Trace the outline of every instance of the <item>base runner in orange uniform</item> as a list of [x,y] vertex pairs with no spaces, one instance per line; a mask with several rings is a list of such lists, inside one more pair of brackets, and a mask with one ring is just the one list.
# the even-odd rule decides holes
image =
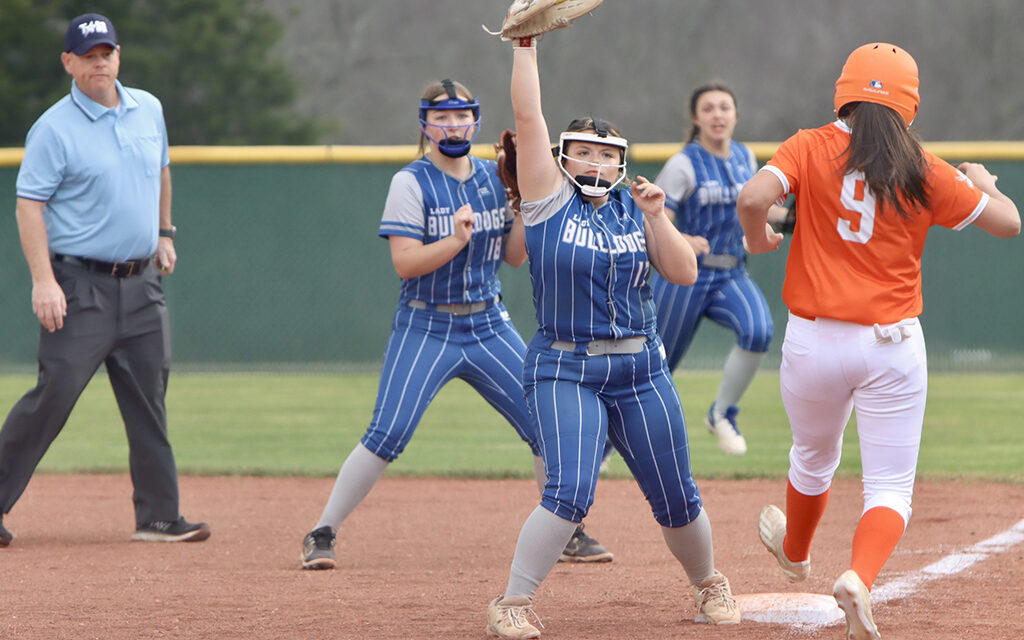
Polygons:
[[995,187],[996,178],[980,164],[964,163],[957,169],[925,150],[909,129],[919,106],[917,63],[907,52],[891,44],[871,43],[852,51],[834,88],[837,120],[821,128],[799,131],[781,145],[772,159],[741,189],[737,210],[751,254],[776,250],[783,237],[765,224],[769,206],[792,192],[798,212],[782,295],[790,313],[782,349],[780,392],[793,432],[785,511],[769,504],[759,516],[759,536],[790,581],[804,580],[810,572],[809,551],[813,535],[827,504],[831,480],[839,464],[844,429],[855,407],[862,460],[863,512],[853,537],[851,567],[835,581],[834,596],[845,613],[849,640],[880,639],[870,608],[869,589],[902,535],[909,517],[926,400],[927,376],[925,339],[918,317],[922,310],[921,257],[929,227],[937,225],[960,231],[971,224],[999,238],[1018,236],[1022,225],[1016,205]]

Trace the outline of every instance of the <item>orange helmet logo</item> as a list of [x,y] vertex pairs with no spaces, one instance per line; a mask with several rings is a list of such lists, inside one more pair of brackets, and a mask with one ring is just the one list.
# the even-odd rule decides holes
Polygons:
[[916,116],[920,101],[918,67],[911,55],[902,49],[889,43],[870,43],[855,49],[849,56],[835,85],[834,107],[837,114],[844,105],[854,102],[873,102],[893,109],[900,114],[908,127]]

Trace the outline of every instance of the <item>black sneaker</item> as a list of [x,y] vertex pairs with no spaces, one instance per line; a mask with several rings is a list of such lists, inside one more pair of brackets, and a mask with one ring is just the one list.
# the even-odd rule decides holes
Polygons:
[[3,526],[3,518],[0,514],[0,547],[5,547],[9,545],[13,539],[13,534]]
[[154,521],[138,527],[132,537],[132,541],[159,542],[196,542],[205,540],[210,537],[211,533],[209,525],[203,522],[197,523],[191,523],[185,520],[183,516],[174,521]]
[[602,562],[612,562],[613,554],[606,549],[595,539],[585,534],[582,523],[576,529],[573,535],[560,556],[559,562],[583,562],[587,563]]
[[335,540],[335,535],[330,526],[325,525],[312,531],[304,537],[303,544],[302,569],[313,570],[319,570],[334,569],[336,565],[334,552]]

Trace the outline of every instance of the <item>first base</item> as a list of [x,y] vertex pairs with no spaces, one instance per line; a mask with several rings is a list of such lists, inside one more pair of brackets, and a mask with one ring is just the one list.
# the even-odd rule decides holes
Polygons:
[[741,612],[742,620],[747,621],[804,626],[830,626],[844,619],[844,614],[839,608],[834,597],[828,595],[805,593],[763,593],[759,594],[740,594],[735,597]]

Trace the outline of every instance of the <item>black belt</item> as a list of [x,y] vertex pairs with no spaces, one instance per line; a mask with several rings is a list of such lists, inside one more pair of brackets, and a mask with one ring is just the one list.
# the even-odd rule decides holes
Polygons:
[[437,304],[429,303],[425,301],[414,299],[407,301],[407,306],[417,309],[428,309],[439,312],[460,316],[475,314],[485,310],[498,301],[500,297],[496,296],[489,300],[479,302],[467,303]]
[[120,262],[107,262],[55,253],[52,257],[54,261],[78,266],[94,272],[101,273],[121,278],[140,275],[145,268],[150,262],[150,258]]

